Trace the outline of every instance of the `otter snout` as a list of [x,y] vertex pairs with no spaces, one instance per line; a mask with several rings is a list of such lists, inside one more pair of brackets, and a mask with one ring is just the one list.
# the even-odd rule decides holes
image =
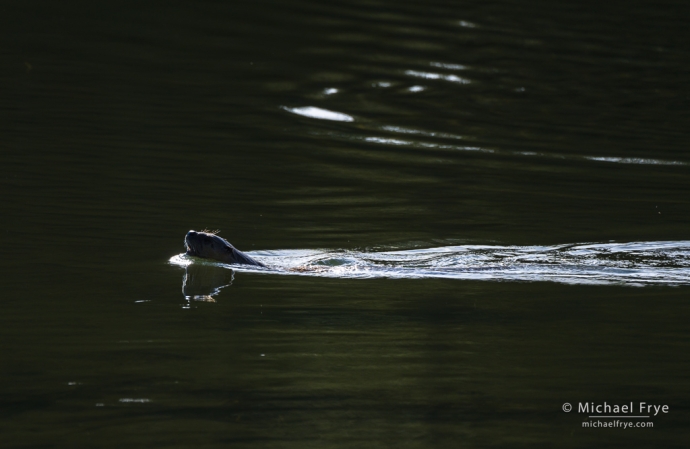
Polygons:
[[184,245],[188,251],[189,252],[193,253],[194,252],[193,247],[194,247],[193,243],[198,236],[197,232],[193,230],[190,230],[185,236],[184,241]]

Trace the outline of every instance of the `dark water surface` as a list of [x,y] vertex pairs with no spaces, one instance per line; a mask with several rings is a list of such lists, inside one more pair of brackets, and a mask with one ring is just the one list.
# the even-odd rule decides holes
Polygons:
[[[260,2],[5,2],[0,7],[0,133],[3,311],[0,316],[0,444],[1,448],[66,447],[415,447],[685,447],[690,437],[690,151],[690,36],[688,4],[681,2]],[[283,269],[256,273],[178,257],[187,229],[219,229],[234,245]],[[649,403],[669,406],[669,413],[633,422],[653,422],[653,429],[582,428],[588,414],[562,412],[564,402]]]

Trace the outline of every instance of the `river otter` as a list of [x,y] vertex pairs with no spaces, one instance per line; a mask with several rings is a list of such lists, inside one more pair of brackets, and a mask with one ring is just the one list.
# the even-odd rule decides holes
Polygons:
[[262,267],[267,267],[262,263],[257,261],[233,247],[228,241],[211,232],[198,232],[191,230],[185,235],[185,245],[187,249],[186,255],[217,260],[225,263],[236,264],[244,264]]

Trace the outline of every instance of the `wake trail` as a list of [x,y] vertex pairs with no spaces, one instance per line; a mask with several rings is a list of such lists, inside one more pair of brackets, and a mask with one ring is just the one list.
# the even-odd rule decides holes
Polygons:
[[266,269],[245,265],[228,265],[189,257],[183,254],[171,258],[169,263],[184,266],[194,263],[208,263],[227,267],[239,272],[363,279],[380,278],[409,279],[440,278],[464,280],[511,281],[549,281],[573,284],[622,284],[634,286],[653,285],[690,285],[690,241],[658,241],[653,242],[605,243],[590,243],[541,246],[462,245],[421,249],[381,251],[323,250],[285,250],[248,252],[250,255],[270,267]]

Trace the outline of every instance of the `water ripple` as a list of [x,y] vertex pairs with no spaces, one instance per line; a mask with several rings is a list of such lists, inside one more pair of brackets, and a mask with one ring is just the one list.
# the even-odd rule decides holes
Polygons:
[[[252,252],[252,256],[270,266],[269,270],[243,265],[223,265],[238,271],[360,279],[375,278],[417,279],[430,278],[445,278],[463,280],[509,281],[550,281],[571,284],[619,284],[632,286],[655,285],[690,285],[690,241],[663,241],[659,242],[591,243],[546,246],[522,246],[468,245],[394,251],[308,250],[284,250]],[[194,260],[180,254],[170,259],[170,263],[184,267]]]
[[331,111],[329,110],[311,106],[291,108],[282,106],[282,108],[287,111],[295,114],[311,118],[325,120],[348,122],[353,122],[354,118],[351,116],[343,113]]
[[455,75],[450,75],[428,72],[423,72],[411,70],[407,70],[404,74],[414,77],[432,80],[443,80],[463,84],[468,84],[471,82],[464,78],[459,77]]
[[[543,152],[503,150],[483,148],[476,146],[458,146],[434,142],[412,141],[393,137],[389,138],[374,136],[361,137],[355,134],[341,135],[349,140],[361,140],[367,142],[396,146],[403,146],[467,151],[468,150],[500,154],[510,156],[524,156],[551,159],[584,160],[600,163],[609,163],[664,166],[687,166],[688,164],[682,161],[642,158],[595,156],[583,156]],[[364,119],[358,121],[360,130],[383,131],[398,135],[416,135],[438,141],[439,139],[466,140],[463,136],[449,133],[429,131],[425,130],[386,124],[379,124]],[[281,108],[291,113],[314,119],[347,122],[352,122],[356,119],[346,114],[312,106],[290,108],[283,106]],[[426,76],[437,76],[424,72],[413,72]],[[331,138],[337,137],[332,133],[328,133]],[[443,75],[444,79],[452,75]],[[334,87],[331,91],[337,91]]]
[[603,162],[607,162],[627,164],[657,165],[687,165],[686,163],[679,161],[674,161],[654,159],[638,158],[605,157],[584,157],[586,159]]

